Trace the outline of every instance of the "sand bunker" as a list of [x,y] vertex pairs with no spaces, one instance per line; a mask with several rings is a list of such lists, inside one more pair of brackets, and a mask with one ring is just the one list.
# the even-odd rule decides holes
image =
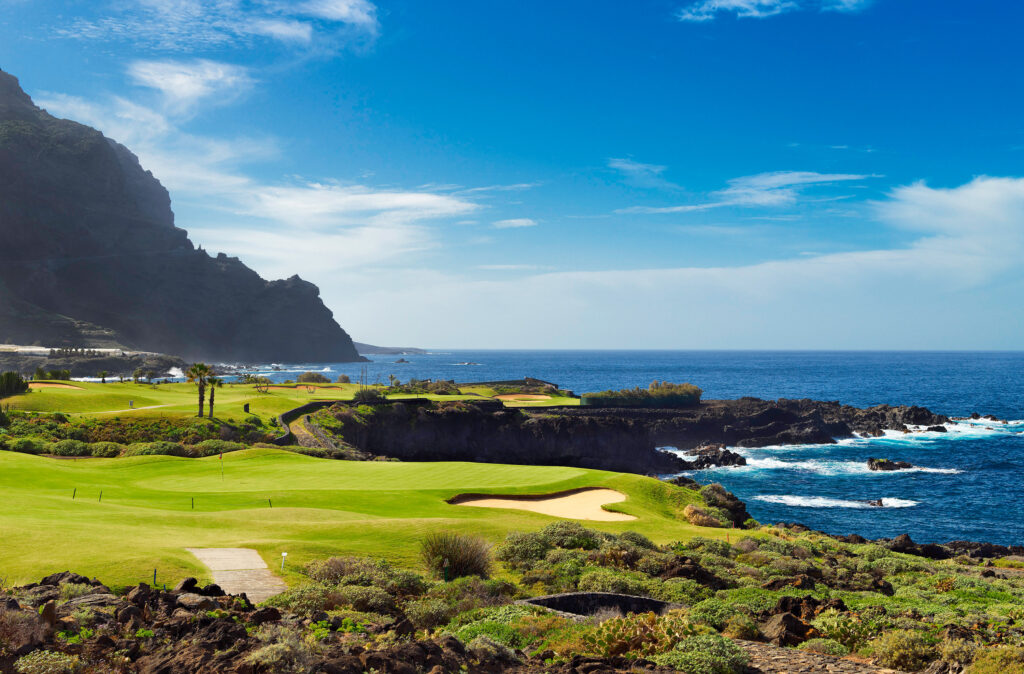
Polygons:
[[626,495],[613,490],[602,488],[593,488],[549,495],[531,496],[462,495],[448,501],[455,505],[524,510],[557,517],[582,520],[607,521],[627,521],[637,519],[627,514],[612,512],[602,509],[602,505],[626,501]]
[[522,401],[545,400],[549,400],[552,396],[543,394],[504,394],[502,395],[493,396],[497,399],[505,401]]
[[47,388],[70,389],[82,390],[81,387],[68,384],[57,383],[29,382],[29,389],[43,389]]

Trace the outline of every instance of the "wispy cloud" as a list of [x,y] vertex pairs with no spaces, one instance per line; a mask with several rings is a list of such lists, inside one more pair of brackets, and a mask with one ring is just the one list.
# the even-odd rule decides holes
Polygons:
[[[468,346],[486,344],[494,348],[863,348],[914,349],[974,348],[1021,349],[1017,302],[1024,280],[1024,178],[982,178],[951,189],[936,189],[921,183],[898,188],[872,206],[879,223],[916,233],[907,245],[825,254],[807,251],[788,257],[746,265],[555,272],[477,280],[452,273],[411,271],[379,276],[360,293],[328,288],[324,294],[352,325],[364,325],[366,333],[407,335],[418,343]],[[459,327],[460,344],[453,344],[450,328],[434,318],[455,306],[474,319]],[[537,332],[536,325],[559,325],[558,334]],[[922,316],[954,316],[956,320],[922,322]],[[554,286],[558,288],[556,301],[541,301]],[[638,333],[635,326],[654,324],[660,329]],[[700,316],[700,330],[692,330],[693,316]],[[986,325],[983,335],[976,330],[976,324]]]
[[675,190],[681,190],[681,187],[665,179],[662,174],[667,170],[667,166],[639,162],[629,158],[609,158],[607,164],[609,168],[619,173],[629,184],[644,188]]
[[180,114],[187,112],[203,99],[214,97],[219,104],[229,103],[255,83],[247,68],[203,59],[189,61],[163,61],[147,60],[137,61],[129,65],[128,74],[134,83],[159,91],[163,96],[165,105],[170,111]]
[[833,183],[863,180],[872,176],[853,174],[826,174],[804,171],[777,171],[736,178],[729,181],[727,188],[711,193],[712,200],[702,203],[664,207],[653,207],[637,206],[618,210],[617,213],[682,213],[706,210],[730,206],[745,207],[775,207],[791,205],[797,202],[802,190],[808,187]]
[[534,227],[534,226],[538,225],[537,221],[529,218],[515,218],[513,219],[507,219],[494,222],[493,227],[497,229],[518,228]]
[[284,0],[263,0],[259,2],[247,2],[243,0],[127,0],[110,6],[109,15],[96,19],[79,18],[55,30],[58,35],[70,38],[125,42],[151,49],[182,52],[253,46],[255,40],[270,40],[287,47],[335,46],[348,40],[372,39],[379,31],[376,6],[367,0],[309,0],[305,2],[288,2]]
[[712,20],[721,14],[730,14],[740,18],[764,18],[795,11],[808,10],[846,12],[855,12],[866,8],[873,0],[698,0],[678,10],[677,17],[680,21],[703,22]]

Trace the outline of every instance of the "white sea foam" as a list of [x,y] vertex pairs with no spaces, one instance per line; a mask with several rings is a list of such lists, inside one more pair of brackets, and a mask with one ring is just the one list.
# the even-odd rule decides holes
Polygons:
[[184,376],[184,373],[181,368],[175,367],[171,367],[168,372],[168,376],[175,378],[179,378]]
[[[746,458],[747,466],[730,466],[715,468],[710,470],[749,472],[763,470],[784,470],[805,471],[827,476],[844,475],[886,475],[904,473],[960,474],[964,471],[952,468],[936,468],[916,466],[912,468],[899,471],[871,471],[866,462],[823,459],[786,460],[770,456],[763,456],[762,452],[770,448],[762,448],[757,450],[743,449],[735,450]],[[659,447],[658,449],[677,455],[686,460],[693,460],[694,457],[674,447]],[[779,450],[771,449],[772,455]]]
[[[864,501],[847,500],[816,496],[778,495],[761,495],[753,498],[762,502],[773,503],[796,507],[819,508],[843,508],[860,509],[875,508],[880,506],[873,506]],[[891,498],[881,498],[882,508],[904,508],[916,506],[919,502],[905,499]]]

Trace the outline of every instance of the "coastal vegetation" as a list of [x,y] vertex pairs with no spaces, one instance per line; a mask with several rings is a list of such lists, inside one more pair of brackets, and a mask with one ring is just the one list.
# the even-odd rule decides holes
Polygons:
[[646,388],[637,387],[630,389],[586,393],[581,396],[581,404],[585,406],[624,407],[691,407],[699,405],[703,391],[699,388],[689,383],[678,384],[655,380]]

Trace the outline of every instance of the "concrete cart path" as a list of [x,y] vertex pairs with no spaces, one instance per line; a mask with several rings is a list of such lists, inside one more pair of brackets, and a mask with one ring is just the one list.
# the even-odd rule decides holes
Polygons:
[[229,594],[245,593],[251,602],[259,603],[286,590],[286,584],[271,572],[256,550],[243,548],[185,548],[212,571],[213,581]]

